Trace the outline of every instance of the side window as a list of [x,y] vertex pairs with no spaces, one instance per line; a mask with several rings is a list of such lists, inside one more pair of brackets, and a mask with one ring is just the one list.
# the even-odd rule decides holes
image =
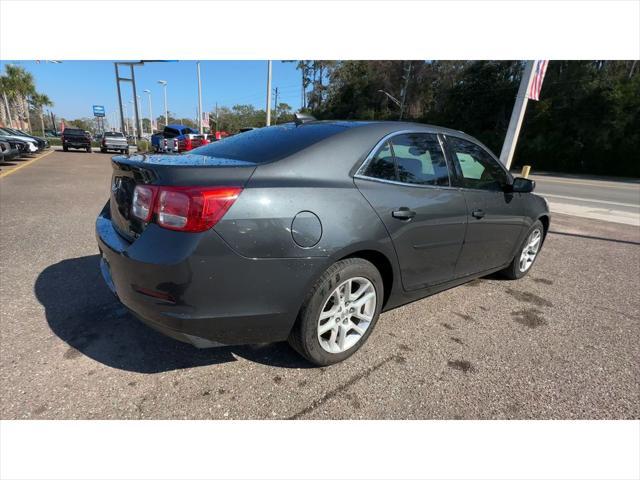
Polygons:
[[474,143],[455,137],[446,137],[462,175],[462,187],[467,188],[490,190],[502,190],[503,186],[509,181],[505,171],[487,151]]
[[436,135],[430,134],[411,133],[395,136],[391,140],[398,171],[398,180],[405,183],[424,185],[443,186],[449,186],[449,174],[445,158]]
[[396,180],[395,164],[389,142],[385,142],[380,148],[368,165],[363,175],[374,178],[389,180]]

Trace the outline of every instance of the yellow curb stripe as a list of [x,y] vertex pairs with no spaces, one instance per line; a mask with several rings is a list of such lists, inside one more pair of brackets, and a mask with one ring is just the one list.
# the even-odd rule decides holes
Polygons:
[[32,164],[38,160],[47,156],[55,152],[57,150],[51,150],[51,151],[44,154],[40,156],[30,160],[14,168],[13,169],[3,173],[0,173],[0,178],[2,178],[12,174],[19,170]]

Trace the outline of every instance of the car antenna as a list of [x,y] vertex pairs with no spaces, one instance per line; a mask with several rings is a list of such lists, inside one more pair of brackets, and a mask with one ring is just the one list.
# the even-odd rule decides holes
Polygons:
[[294,121],[296,125],[301,125],[316,120],[316,118],[310,115],[300,113],[296,112],[295,114],[294,112]]

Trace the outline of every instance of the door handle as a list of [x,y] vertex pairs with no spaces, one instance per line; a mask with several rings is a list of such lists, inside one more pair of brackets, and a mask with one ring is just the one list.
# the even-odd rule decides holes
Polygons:
[[485,216],[485,212],[484,211],[480,209],[477,209],[472,211],[472,216],[478,219],[480,219],[484,217]]
[[409,209],[410,208],[404,207],[400,207],[399,209],[392,212],[392,216],[395,218],[403,220],[409,220],[413,218],[416,214],[416,212]]

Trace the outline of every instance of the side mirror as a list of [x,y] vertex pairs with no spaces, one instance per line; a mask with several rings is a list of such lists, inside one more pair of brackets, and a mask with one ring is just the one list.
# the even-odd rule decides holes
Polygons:
[[515,178],[511,187],[511,191],[515,193],[529,193],[533,191],[535,187],[535,181],[521,177]]

